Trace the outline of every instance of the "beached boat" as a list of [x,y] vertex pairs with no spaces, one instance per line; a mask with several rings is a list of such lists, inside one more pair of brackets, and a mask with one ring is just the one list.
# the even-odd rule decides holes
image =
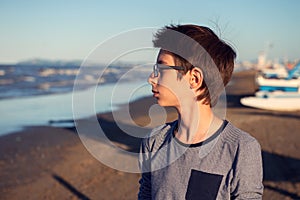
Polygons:
[[266,76],[266,71],[261,73],[256,76],[256,82],[258,86],[259,91],[255,93],[255,96],[242,98],[240,101],[243,105],[256,108],[268,110],[285,111],[293,111],[300,110],[300,64],[298,62],[292,70],[288,71],[286,77],[280,77],[281,75],[275,73],[271,76],[269,75],[276,71],[274,71]]
[[283,65],[281,65],[277,64],[276,67],[271,68],[267,68],[261,69],[259,74],[264,77],[267,78],[286,78],[288,76],[288,72],[287,68]]
[[243,98],[240,100],[243,105],[256,108],[268,110],[281,111],[295,111],[300,110],[300,92],[290,92],[276,91],[272,92],[264,91],[260,91],[256,93],[254,97],[247,97]]
[[260,91],[275,91],[280,90],[278,91],[294,92],[298,92],[300,87],[300,62],[295,65],[295,66],[292,70],[288,71],[285,71],[288,73],[283,73],[284,69],[282,68],[277,69],[270,72],[270,70],[265,70],[259,73],[256,77],[256,84],[257,84]]
[[256,78],[256,82],[260,91],[277,91],[277,90],[281,91],[292,92],[296,92],[299,90],[300,86],[300,77],[291,79],[284,79],[270,78],[266,78],[261,75],[258,75]]

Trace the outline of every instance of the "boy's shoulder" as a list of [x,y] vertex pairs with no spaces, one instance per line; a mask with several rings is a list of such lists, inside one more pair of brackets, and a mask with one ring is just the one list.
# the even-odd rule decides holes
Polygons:
[[178,123],[177,120],[172,122],[166,123],[153,129],[147,137],[143,139],[143,143],[144,145],[148,150],[149,151],[154,151],[156,150],[172,137],[172,132],[177,124]]
[[247,132],[242,130],[234,125],[230,122],[229,121],[223,131],[223,142],[227,143],[234,146],[239,147],[247,146],[252,145],[259,145],[258,141],[251,135]]

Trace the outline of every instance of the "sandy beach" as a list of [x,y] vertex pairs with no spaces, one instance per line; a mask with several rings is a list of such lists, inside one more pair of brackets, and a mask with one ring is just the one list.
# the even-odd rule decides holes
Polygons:
[[[0,137],[0,199],[77,199],[136,199],[139,185],[140,174],[122,172],[106,166],[93,157],[86,149],[79,138],[75,128],[62,128],[47,126],[27,127],[22,131]],[[264,171],[264,184],[265,188],[263,199],[300,199],[300,111],[294,112],[279,112],[262,110],[245,107],[240,104],[240,98],[253,95],[256,89],[254,82],[255,71],[245,71],[234,74],[231,84],[226,88],[227,100],[227,109],[226,118],[239,128],[248,132],[258,140],[262,148]],[[99,123],[114,143],[133,152],[138,152],[140,139],[130,137],[122,132],[113,120],[112,113],[98,114]],[[156,102],[152,97],[146,97],[130,104],[130,113],[135,122],[140,125],[149,124],[148,108]],[[170,109],[168,119],[170,121],[176,118],[175,113]],[[129,127],[134,131],[136,127]]]

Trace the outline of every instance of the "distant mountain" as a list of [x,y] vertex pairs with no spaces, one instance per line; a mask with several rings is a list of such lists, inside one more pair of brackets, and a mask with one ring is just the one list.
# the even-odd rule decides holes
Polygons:
[[17,63],[16,66],[38,66],[49,67],[53,66],[57,67],[75,66],[80,66],[82,62],[81,60],[66,61],[60,60],[56,60],[38,59],[29,59],[31,60],[22,61]]

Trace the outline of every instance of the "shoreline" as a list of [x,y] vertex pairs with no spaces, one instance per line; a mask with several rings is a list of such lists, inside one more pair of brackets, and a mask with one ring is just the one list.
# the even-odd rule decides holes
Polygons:
[[[111,112],[118,109],[120,104],[125,103],[130,100],[134,100],[142,96],[145,96],[146,90],[150,95],[150,90],[140,87],[138,92],[134,93],[129,99],[128,94],[123,92],[128,90],[130,91],[138,86],[144,85],[144,81],[138,81],[134,82],[129,82],[124,84],[120,84],[117,91],[114,91],[115,84],[108,84],[100,85],[95,88],[91,87],[85,90],[76,90],[76,92],[58,93],[50,95],[39,95],[22,98],[17,98],[2,100],[0,100],[1,105],[0,110],[5,114],[3,118],[0,122],[0,136],[10,134],[16,132],[21,131],[23,127],[38,126],[46,126],[51,125],[51,122],[67,121],[73,120],[73,118],[82,119],[95,115],[95,112],[100,113]],[[124,98],[118,98],[119,92]],[[92,101],[87,97],[96,98]],[[109,99],[105,97],[111,97]],[[83,106],[85,105],[91,105],[89,106]]]
[[[79,138],[75,128],[70,128],[46,126],[32,126],[18,132],[0,136],[0,191],[3,199],[120,199],[126,197],[126,199],[137,199],[139,174],[121,172],[104,165],[94,158],[85,148]],[[239,99],[245,96],[253,95],[255,89],[254,78],[255,71],[248,71],[244,72],[237,72],[233,77],[233,83],[226,87],[227,103],[226,118],[236,126],[254,136],[259,142],[262,148],[264,171],[264,181],[265,189],[263,199],[295,199],[300,198],[300,153],[300,137],[299,133],[300,125],[300,112],[282,112],[268,111],[245,107],[240,104]],[[140,140],[128,136],[121,131],[114,121],[114,115],[110,112],[97,114],[99,122],[109,134],[109,138],[118,145],[134,152],[138,151]],[[150,123],[150,118],[147,111],[156,101],[150,97],[144,97],[130,103],[130,115],[136,124],[143,126]],[[173,111],[169,110],[168,122],[177,117]],[[126,117],[121,123],[128,126],[130,122]],[[121,105],[116,114],[124,109]],[[144,130],[150,130],[150,126]]]

